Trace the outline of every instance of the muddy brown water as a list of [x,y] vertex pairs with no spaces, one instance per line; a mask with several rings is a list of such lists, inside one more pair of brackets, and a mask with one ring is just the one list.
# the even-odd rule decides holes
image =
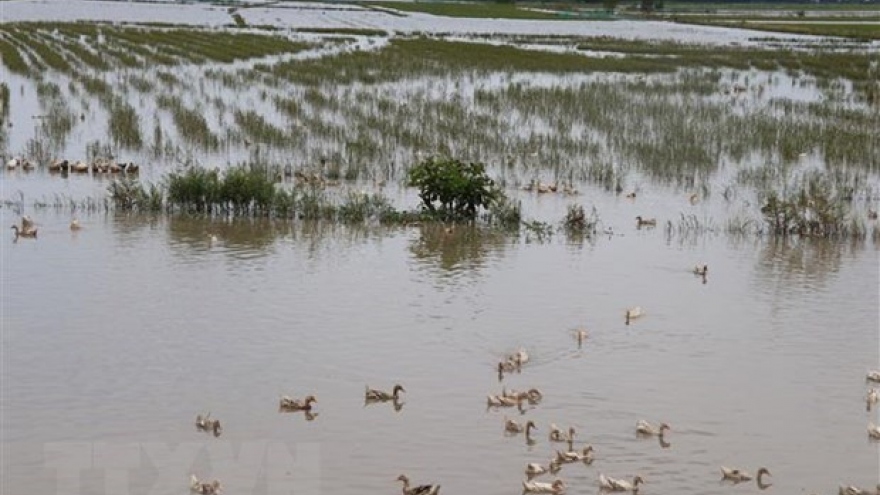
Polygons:
[[[865,411],[865,371],[878,367],[878,250],[870,245],[829,244],[785,245],[764,240],[736,242],[724,235],[693,243],[668,242],[661,232],[619,227],[620,235],[577,246],[558,236],[546,243],[528,243],[462,229],[450,233],[428,228],[375,229],[240,222],[222,223],[191,219],[82,215],[83,231],[68,231],[69,213],[30,211],[41,227],[38,240],[2,238],[2,493],[188,493],[188,473],[221,480],[227,493],[398,493],[401,472],[418,482],[441,483],[443,493],[519,494],[526,463],[547,462],[557,445],[546,441],[550,422],[578,429],[576,447],[590,442],[597,454],[593,466],[567,465],[560,473],[572,493],[597,493],[597,474],[647,479],[642,493],[718,494],[758,492],[754,482],[733,487],[719,482],[721,465],[772,471],[770,494],[835,493],[841,483],[872,487],[878,482],[878,444],[867,441],[866,425],[879,417]],[[545,399],[521,415],[514,410],[486,410],[486,395],[502,388],[540,387]],[[389,404],[363,405],[364,385],[390,390],[396,382],[407,387],[400,412]],[[279,395],[317,395],[316,418],[278,412]],[[500,384],[492,365],[522,345],[533,360]],[[669,448],[634,436],[637,419],[670,423]],[[504,417],[536,421],[535,446],[502,434]],[[219,439],[194,430],[194,416],[209,411],[225,426]],[[647,315],[626,327],[624,309],[640,304]],[[711,268],[706,285],[688,271],[702,260]],[[591,335],[581,350],[570,332],[583,324]],[[18,216],[4,206],[0,223],[10,225]]]

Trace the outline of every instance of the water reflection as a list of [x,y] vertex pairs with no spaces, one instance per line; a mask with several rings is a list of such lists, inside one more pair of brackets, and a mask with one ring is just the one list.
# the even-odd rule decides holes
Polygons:
[[460,225],[449,227],[442,225],[422,225],[419,232],[419,236],[410,244],[409,250],[420,264],[438,268],[442,274],[455,274],[461,272],[466,272],[476,275],[484,268],[488,260],[495,258],[500,258],[509,238],[502,232],[487,230],[472,226]]
[[112,226],[112,230],[122,244],[126,246],[131,246],[144,236],[145,232],[153,232],[157,230],[162,222],[162,218],[154,215],[144,215],[119,213],[119,214],[108,215],[109,221]]
[[847,249],[861,251],[864,246],[836,242],[820,239],[803,239],[797,240],[789,238],[785,239],[768,239],[762,246],[755,279],[767,290],[775,293],[781,286],[788,286],[808,288],[824,288],[839,271],[844,253]]
[[263,218],[240,218],[217,220],[207,220],[203,218],[175,215],[169,217],[168,223],[169,237],[173,248],[177,251],[196,252],[200,253],[211,249],[221,247],[233,254],[248,253],[268,254],[278,236],[287,234],[290,230],[290,224]]
[[391,404],[395,412],[401,412],[405,404],[406,403],[396,398],[390,401],[380,401],[365,399],[364,402],[364,407],[367,407],[373,405],[389,403]]

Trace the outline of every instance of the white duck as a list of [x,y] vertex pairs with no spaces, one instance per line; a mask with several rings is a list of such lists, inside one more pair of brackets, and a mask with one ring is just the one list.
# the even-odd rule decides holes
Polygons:
[[573,442],[574,437],[576,432],[574,427],[570,427],[567,434],[562,432],[556,425],[551,423],[550,427],[549,440],[553,442]]
[[[752,476],[745,471],[738,469],[730,468],[722,466],[721,469],[722,475],[722,479],[729,480],[737,483],[751,480]],[[771,475],[768,469],[762,467],[758,469],[755,477],[758,485],[764,485],[762,478],[765,475]]]
[[521,406],[523,399],[519,398],[507,397],[503,395],[488,395],[487,398],[487,407],[510,407]]
[[665,423],[662,423],[656,428],[646,421],[642,420],[639,420],[636,425],[636,429],[637,433],[642,435],[657,436],[664,436],[665,431],[671,429],[669,425]]
[[396,401],[399,400],[399,396],[400,392],[406,392],[403,386],[396,384],[391,393],[376,389],[372,389],[367,385],[365,389],[365,401],[371,402],[383,402],[392,400]]
[[877,440],[880,440],[880,426],[876,425],[872,423],[869,423],[868,428],[867,427],[869,438]]
[[593,450],[592,446],[588,445],[583,448],[581,452],[575,451],[561,452],[556,450],[556,456],[555,461],[560,464],[576,463],[577,462],[592,463],[593,459],[592,454]]
[[523,493],[544,493],[561,494],[565,492],[565,483],[561,480],[557,479],[551,483],[528,481],[523,481]]
[[525,364],[530,361],[530,357],[525,349],[521,348],[511,356],[514,360],[521,364]]
[[192,492],[198,493],[204,495],[214,495],[223,490],[220,483],[217,479],[210,483],[202,482],[193,474],[191,474],[190,481],[190,488]]
[[626,324],[629,325],[630,321],[641,317],[645,314],[643,310],[640,306],[637,306],[627,309],[625,314]]
[[524,432],[529,436],[532,429],[536,429],[535,423],[531,420],[527,421],[525,425],[521,425],[512,419],[507,419],[505,422],[505,432],[512,434],[518,434]]
[[317,402],[315,396],[310,395],[301,400],[295,399],[285,395],[280,398],[279,405],[281,409],[295,411],[311,411],[313,403]]
[[547,473],[548,469],[537,463],[530,463],[526,466],[525,473],[528,480],[530,480],[537,476]]
[[514,390],[507,391],[506,389],[502,389],[502,396],[513,399],[518,399],[527,400],[531,404],[535,404],[541,401],[544,395],[537,388],[532,388],[527,391],[521,392]]
[[600,473],[599,480],[600,487],[605,490],[616,491],[637,491],[640,484],[644,483],[644,481],[640,476],[636,475],[631,482],[625,480],[608,477]]
[[869,490],[865,490],[851,485],[847,486],[839,486],[839,495],[880,495],[880,483],[876,488],[876,492],[872,492]]

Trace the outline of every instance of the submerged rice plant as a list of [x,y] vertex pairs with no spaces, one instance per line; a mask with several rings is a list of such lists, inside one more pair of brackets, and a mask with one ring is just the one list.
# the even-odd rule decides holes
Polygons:
[[116,97],[110,107],[109,114],[110,112],[108,127],[111,141],[117,146],[126,149],[139,150],[143,144],[140,127],[140,120],[136,110],[124,100]]

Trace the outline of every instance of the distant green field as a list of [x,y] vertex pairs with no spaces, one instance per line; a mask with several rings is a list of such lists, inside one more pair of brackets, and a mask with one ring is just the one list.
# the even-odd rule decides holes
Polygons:
[[747,29],[753,29],[767,31],[825,36],[835,36],[851,38],[872,39],[880,39],[880,24],[849,24],[845,23],[831,24],[790,24],[768,23],[754,23],[750,22],[740,26]]
[[831,11],[864,10],[880,11],[880,3],[845,3],[841,4],[833,3],[752,3],[702,3],[666,2],[664,11],[691,11],[696,12],[710,10],[734,10],[747,11],[751,10],[806,11]]
[[363,2],[363,4],[409,12],[417,12],[449,17],[474,18],[534,19],[564,19],[558,14],[532,11],[527,9],[528,5],[501,4],[492,2],[464,3],[454,2]]
[[825,22],[832,22],[836,24],[850,24],[854,22],[861,22],[865,21],[876,22],[880,21],[880,11],[876,14],[852,16],[836,15],[813,15],[806,17],[801,17],[792,15],[780,16],[772,16],[756,14],[752,14],[736,16],[724,15],[671,15],[665,17],[685,22],[692,20],[696,22],[707,21],[711,22],[728,23],[757,22],[776,23],[780,21],[788,22],[797,21],[812,22],[810,21]]
[[[849,22],[845,19],[831,19],[839,22],[816,24],[811,24],[809,19],[802,23],[793,23],[790,18],[779,19],[754,17],[738,19],[706,17],[675,18],[676,22],[690,24],[730,27],[782,33],[803,34],[821,36],[830,36],[861,39],[880,39],[880,24],[876,23],[879,19],[873,16],[865,18],[859,17],[858,21],[870,21],[874,24]],[[786,22],[773,22],[780,19]]]

